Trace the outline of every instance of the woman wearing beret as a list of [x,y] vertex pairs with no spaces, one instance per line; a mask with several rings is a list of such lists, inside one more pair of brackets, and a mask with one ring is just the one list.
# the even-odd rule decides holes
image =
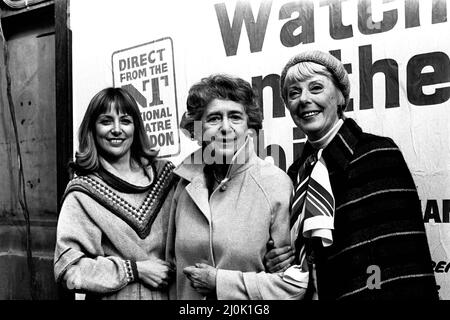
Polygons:
[[290,59],[282,71],[280,82],[283,100],[294,122],[308,137],[302,154],[287,171],[295,185],[291,200],[291,235],[295,253],[287,248],[277,247],[269,252],[267,266],[270,271],[288,270],[306,260],[310,276],[309,296],[318,300],[437,299],[437,290],[416,187],[399,148],[391,139],[366,133],[353,120],[344,116],[344,111],[349,101],[350,85],[347,73],[339,60],[327,53],[319,51],[307,51],[299,54]]
[[256,97],[249,83],[242,79],[220,74],[206,77],[191,87],[187,99],[187,111],[181,124],[191,137],[199,142],[201,148],[192,154],[174,171],[180,178],[173,200],[167,247],[169,256],[176,261],[176,287],[174,292],[177,299],[236,299],[240,300],[255,299],[300,299],[304,295],[308,277],[302,282],[294,284],[284,281],[282,273],[266,273],[263,258],[267,251],[267,245],[270,240],[281,247],[289,244],[289,201],[292,185],[288,176],[274,165],[259,158],[255,153],[251,136],[262,127],[262,115],[256,101]]
[[173,271],[172,265],[164,260],[170,206],[175,182],[172,163],[156,158],[157,152],[150,148],[150,143],[144,129],[138,106],[133,98],[126,90],[119,88],[106,88],[97,93],[92,99],[87,109],[79,130],[79,149],[75,156],[76,160],[72,165],[75,175],[66,188],[58,221],[54,266],[54,270],[56,281],[69,289],[86,294],[86,299],[123,299],[138,300],[145,299],[156,300],[168,298],[167,284]]

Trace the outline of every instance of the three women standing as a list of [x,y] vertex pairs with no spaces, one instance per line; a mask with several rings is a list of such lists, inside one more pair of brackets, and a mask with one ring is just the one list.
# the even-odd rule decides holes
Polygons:
[[[191,87],[187,101],[187,111],[181,126],[202,145],[174,171],[179,180],[174,191],[173,166],[168,162],[154,159],[156,154],[150,150],[136,103],[123,89],[104,89],[92,99],[80,129],[80,147],[74,166],[77,177],[68,184],[58,224],[57,245],[55,256],[55,275],[57,280],[92,297],[128,299],[168,299],[166,288],[174,267],[169,261],[176,263],[176,279],[171,296],[178,299],[302,299],[309,284],[307,295],[320,299],[437,299],[437,291],[416,187],[399,148],[391,139],[366,133],[351,119],[344,117],[344,111],[349,102],[350,84],[342,63],[328,53],[314,51],[297,54],[286,65],[281,74],[281,94],[294,122],[308,137],[302,156],[288,170],[290,178],[279,169],[256,156],[251,136],[262,128],[262,117],[250,84],[244,80],[223,75],[210,76]],[[267,253],[269,244],[276,248]]]

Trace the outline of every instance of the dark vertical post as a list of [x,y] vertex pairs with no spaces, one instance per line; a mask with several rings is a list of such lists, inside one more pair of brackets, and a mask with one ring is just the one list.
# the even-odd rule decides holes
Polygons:
[[72,70],[71,37],[71,32],[69,28],[69,0],[55,0],[55,51],[56,100],[56,136],[57,158],[57,190],[58,212],[61,204],[61,199],[69,178],[67,165],[73,154],[73,136],[72,97]]

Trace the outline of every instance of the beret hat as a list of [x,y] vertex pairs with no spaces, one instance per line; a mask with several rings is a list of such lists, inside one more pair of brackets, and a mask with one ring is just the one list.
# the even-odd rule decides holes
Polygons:
[[315,50],[311,51],[306,51],[298,54],[292,57],[287,63],[283,69],[280,78],[280,86],[282,95],[284,102],[286,99],[284,88],[284,84],[287,72],[293,66],[299,63],[304,62],[311,62],[316,63],[322,65],[327,68],[330,73],[332,74],[336,81],[339,89],[340,89],[345,99],[345,104],[344,109],[346,108],[349,102],[350,86],[348,75],[342,63],[336,58],[330,54],[326,52]]

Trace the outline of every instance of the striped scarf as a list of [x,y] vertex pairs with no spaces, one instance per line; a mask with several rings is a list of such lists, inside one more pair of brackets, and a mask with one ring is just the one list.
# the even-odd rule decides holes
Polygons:
[[335,206],[334,197],[331,188],[328,171],[324,160],[322,154],[323,149],[320,149],[317,154],[313,154],[308,157],[299,171],[298,178],[298,183],[293,191],[291,207],[292,212],[291,221],[291,239],[296,239],[295,244],[297,263],[303,265],[307,256],[305,244],[305,238],[320,237],[324,247],[330,246],[333,242],[332,231],[334,228],[334,218]]

